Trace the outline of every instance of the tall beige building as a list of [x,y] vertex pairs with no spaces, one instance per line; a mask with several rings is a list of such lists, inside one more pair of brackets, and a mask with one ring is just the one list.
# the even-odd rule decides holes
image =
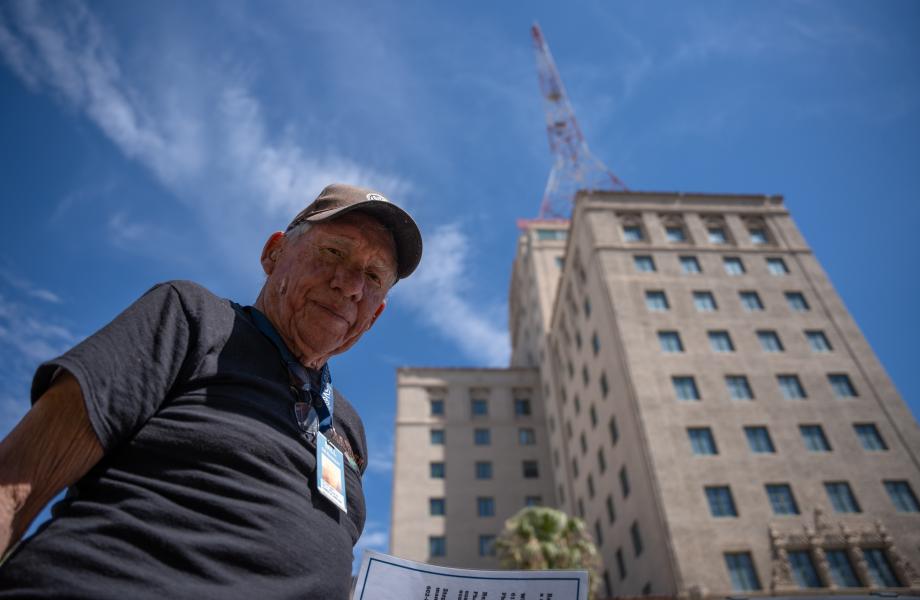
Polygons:
[[[711,598],[734,594],[850,593],[882,588],[920,589],[920,429],[777,196],[607,192],[579,195],[571,222],[532,222],[521,231],[508,303],[512,353],[510,369],[399,369],[391,551],[399,556],[457,566],[497,566],[490,545],[505,519],[529,502],[553,506],[584,518],[604,558],[603,584],[609,596],[662,595]],[[480,478],[483,462],[493,464],[490,478]]]

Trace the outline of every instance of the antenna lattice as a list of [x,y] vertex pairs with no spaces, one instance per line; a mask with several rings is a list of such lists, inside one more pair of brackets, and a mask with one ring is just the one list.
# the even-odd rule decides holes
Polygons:
[[579,190],[626,190],[627,188],[612,171],[591,153],[578,124],[554,61],[539,25],[534,24],[531,29],[537,64],[540,89],[544,102],[546,125],[550,149],[555,158],[546,186],[540,209],[539,219],[569,219],[575,194]]

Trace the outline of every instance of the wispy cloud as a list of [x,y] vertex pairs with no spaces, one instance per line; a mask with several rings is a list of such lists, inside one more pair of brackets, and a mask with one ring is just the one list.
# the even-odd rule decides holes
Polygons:
[[377,428],[379,429],[372,430],[378,435],[370,437],[368,441],[369,447],[369,453],[368,470],[374,473],[383,474],[390,474],[393,469],[393,449],[394,441],[392,429]]
[[[81,1],[50,3],[12,1],[0,5],[0,56],[27,86],[37,93],[48,92],[87,118],[130,159],[139,163],[197,214],[222,255],[258,248],[263,240],[255,239],[253,219],[260,225],[282,223],[330,181],[344,180],[385,190],[390,196],[405,195],[412,187],[406,179],[359,163],[341,154],[328,144],[312,151],[298,143],[295,124],[285,123],[275,128],[268,127],[261,100],[250,91],[244,69],[225,68],[191,56],[200,79],[186,82],[167,80],[176,71],[156,66],[143,77],[125,75],[117,46],[98,19]],[[134,227],[113,238],[116,242],[135,239],[152,231]],[[124,215],[116,212],[109,221],[110,227],[124,221]]]
[[469,267],[470,241],[457,223],[439,227],[425,237],[426,243],[425,255],[417,273],[394,288],[394,295],[401,301],[417,310],[421,318],[442,335],[456,344],[470,358],[490,366],[504,366],[508,364],[509,352],[509,340],[505,329],[496,317],[498,306],[483,306],[471,297],[470,281],[474,279]]
[[353,572],[356,572],[360,565],[361,556],[365,550],[369,550],[386,551],[389,541],[389,530],[376,521],[368,521],[365,525],[363,534],[353,548]]
[[32,298],[55,304],[59,304],[63,301],[58,295],[51,291],[37,286],[34,283],[6,268],[0,267],[0,277],[16,290]]

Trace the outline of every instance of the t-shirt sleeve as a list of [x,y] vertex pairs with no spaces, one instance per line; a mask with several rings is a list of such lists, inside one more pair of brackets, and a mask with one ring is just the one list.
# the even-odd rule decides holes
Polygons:
[[33,379],[31,394],[33,404],[48,389],[58,368],[66,369],[78,380],[90,422],[105,452],[131,437],[159,408],[182,372],[185,363],[192,334],[189,319],[180,294],[172,282],[155,286],[108,324],[61,356],[40,365]]

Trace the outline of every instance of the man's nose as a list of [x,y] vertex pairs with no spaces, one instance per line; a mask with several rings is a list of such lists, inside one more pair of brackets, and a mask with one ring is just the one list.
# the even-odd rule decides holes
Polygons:
[[359,301],[363,295],[364,285],[364,269],[357,265],[345,264],[339,264],[336,269],[335,275],[332,282],[332,287],[341,291],[343,295],[355,301]]

